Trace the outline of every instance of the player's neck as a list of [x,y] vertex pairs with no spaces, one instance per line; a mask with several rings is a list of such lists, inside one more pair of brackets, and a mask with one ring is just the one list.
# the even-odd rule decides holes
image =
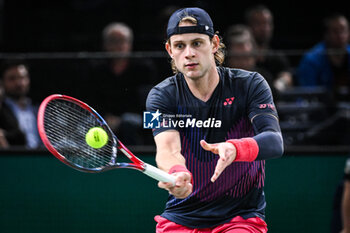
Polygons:
[[216,68],[216,66],[214,66],[211,70],[207,72],[204,76],[198,79],[195,79],[185,78],[189,88],[193,95],[204,102],[208,101],[212,95],[215,89],[219,82],[220,78]]

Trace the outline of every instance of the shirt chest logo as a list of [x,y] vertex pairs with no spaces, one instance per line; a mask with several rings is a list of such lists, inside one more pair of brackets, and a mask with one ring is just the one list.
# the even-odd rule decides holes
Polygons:
[[232,105],[233,101],[234,101],[235,97],[229,97],[231,98],[226,98],[223,103],[224,106]]

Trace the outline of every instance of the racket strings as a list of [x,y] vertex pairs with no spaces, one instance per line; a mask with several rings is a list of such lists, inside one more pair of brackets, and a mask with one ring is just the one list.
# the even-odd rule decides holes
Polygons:
[[[104,154],[101,156],[95,152],[93,148],[86,147],[85,138],[85,133],[79,133],[82,132],[86,132],[91,127],[96,126],[96,120],[94,116],[91,117],[91,114],[87,111],[81,108],[80,109],[72,108],[70,106],[67,108],[67,112],[72,113],[74,111],[78,110],[77,115],[76,113],[71,115],[69,120],[65,119],[62,122],[62,118],[58,118],[58,122],[62,125],[64,125],[65,131],[62,130],[60,135],[56,135],[60,138],[65,138],[64,144],[69,143],[69,147],[65,146],[61,147],[61,154],[65,155],[67,159],[72,160],[75,164],[79,164],[80,166],[89,168],[92,167],[99,167],[106,164],[110,161],[110,156],[106,157],[104,155],[109,153],[108,148],[102,148]],[[86,124],[81,124],[82,120],[82,112],[86,117]],[[75,129],[73,134],[71,133],[71,129]],[[56,108],[57,111],[60,108]],[[84,145],[82,149],[81,145]],[[60,143],[63,141],[61,139]],[[66,136],[69,135],[69,137]]]
[[49,102],[45,110],[44,123],[44,127],[48,138],[53,147],[70,162],[79,167],[90,169],[100,169],[110,164],[114,164],[116,153],[113,137],[107,129],[106,131],[109,136],[108,142],[104,147],[97,149],[88,146],[85,140],[85,136],[90,128],[98,126],[103,126],[103,123],[93,114],[76,103],[64,100],[56,100]]

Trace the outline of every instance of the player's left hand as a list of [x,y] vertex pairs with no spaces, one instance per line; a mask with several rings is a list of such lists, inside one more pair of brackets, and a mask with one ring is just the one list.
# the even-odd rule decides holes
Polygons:
[[220,143],[211,144],[206,142],[205,140],[201,140],[200,143],[203,149],[219,155],[220,157],[217,163],[213,176],[212,175],[211,180],[214,183],[217,179],[227,166],[228,166],[235,160],[236,156],[236,150],[235,146],[231,143],[224,142]]

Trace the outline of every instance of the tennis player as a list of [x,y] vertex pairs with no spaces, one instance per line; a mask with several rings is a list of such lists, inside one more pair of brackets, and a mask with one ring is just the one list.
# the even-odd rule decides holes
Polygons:
[[221,67],[224,57],[224,46],[215,32],[211,18],[205,11],[199,8],[187,8],[176,11],[168,21],[166,49],[172,59],[173,68],[175,75],[166,79],[151,90],[146,103],[148,111],[158,113],[160,120],[159,127],[152,129],[157,149],[156,160],[158,167],[168,172],[176,177],[176,186],[172,187],[169,183],[159,182],[159,187],[168,190],[170,195],[163,213],[155,218],[157,222],[156,232],[241,232],[267,232],[267,226],[264,220],[266,203],[264,194],[265,160],[282,156],[283,152],[283,145],[278,118],[269,86],[263,77],[258,73]]

